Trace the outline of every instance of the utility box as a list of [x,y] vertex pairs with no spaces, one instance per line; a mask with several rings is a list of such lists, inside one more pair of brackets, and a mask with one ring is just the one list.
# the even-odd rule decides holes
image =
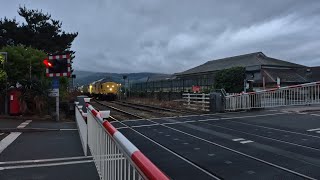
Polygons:
[[222,94],[217,92],[212,92],[214,93],[210,93],[209,99],[210,105],[209,103],[209,108],[210,112],[215,113],[220,112],[224,112],[224,98]]
[[77,102],[79,102],[79,106],[82,106],[82,111],[85,113],[87,113],[86,104],[84,100],[84,98],[88,98],[88,96],[82,95],[81,96],[77,96]]

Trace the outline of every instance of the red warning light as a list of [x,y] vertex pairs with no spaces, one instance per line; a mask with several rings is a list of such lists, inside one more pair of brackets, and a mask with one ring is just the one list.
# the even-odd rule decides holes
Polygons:
[[49,67],[53,67],[53,64],[46,59],[42,62],[46,65],[45,66],[49,68]]

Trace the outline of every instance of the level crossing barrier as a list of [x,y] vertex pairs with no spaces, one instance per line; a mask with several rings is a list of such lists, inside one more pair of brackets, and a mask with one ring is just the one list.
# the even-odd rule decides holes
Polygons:
[[75,102],[76,106],[75,110],[75,114],[77,125],[79,132],[80,138],[82,145],[85,156],[87,156],[87,138],[87,125],[85,121],[86,119],[87,114],[82,111],[82,106],[79,105],[79,102]]
[[[85,116],[87,121],[87,144],[94,159],[94,161],[100,176],[104,180],[138,180],[142,179],[151,180],[168,180],[169,178],[156,166],[135,146],[120,132],[109,123],[106,119],[109,115],[110,111],[96,111],[93,106],[87,103],[87,114],[84,116],[75,115],[79,120],[85,121]],[[76,113],[80,112],[78,107]]]
[[201,93],[184,93],[182,98],[186,100],[184,104],[187,108],[192,109],[205,111],[209,111],[209,103],[210,105],[209,98],[209,94]]
[[244,110],[258,108],[278,107],[282,106],[297,105],[301,105],[320,104],[320,81],[316,82],[302,84],[284,87],[276,88],[254,92],[244,93],[226,96],[225,99],[225,110],[230,111],[240,110]]

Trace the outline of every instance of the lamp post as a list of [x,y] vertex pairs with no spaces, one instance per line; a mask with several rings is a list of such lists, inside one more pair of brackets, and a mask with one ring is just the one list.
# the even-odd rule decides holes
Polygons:
[[[7,95],[8,97],[7,93],[8,87],[7,85],[8,81],[7,83],[8,79],[8,75],[6,70],[5,73],[6,71],[6,76],[5,87],[6,85],[5,92],[5,114],[9,113],[8,112],[8,99]],[[7,54],[9,53],[5,52],[0,52],[0,54],[5,56],[5,60],[3,64],[3,70],[5,70],[5,66],[7,63]]]

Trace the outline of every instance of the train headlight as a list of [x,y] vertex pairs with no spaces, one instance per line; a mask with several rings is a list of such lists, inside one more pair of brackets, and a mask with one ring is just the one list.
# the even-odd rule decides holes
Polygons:
[[112,88],[110,88],[110,91],[112,91]]

